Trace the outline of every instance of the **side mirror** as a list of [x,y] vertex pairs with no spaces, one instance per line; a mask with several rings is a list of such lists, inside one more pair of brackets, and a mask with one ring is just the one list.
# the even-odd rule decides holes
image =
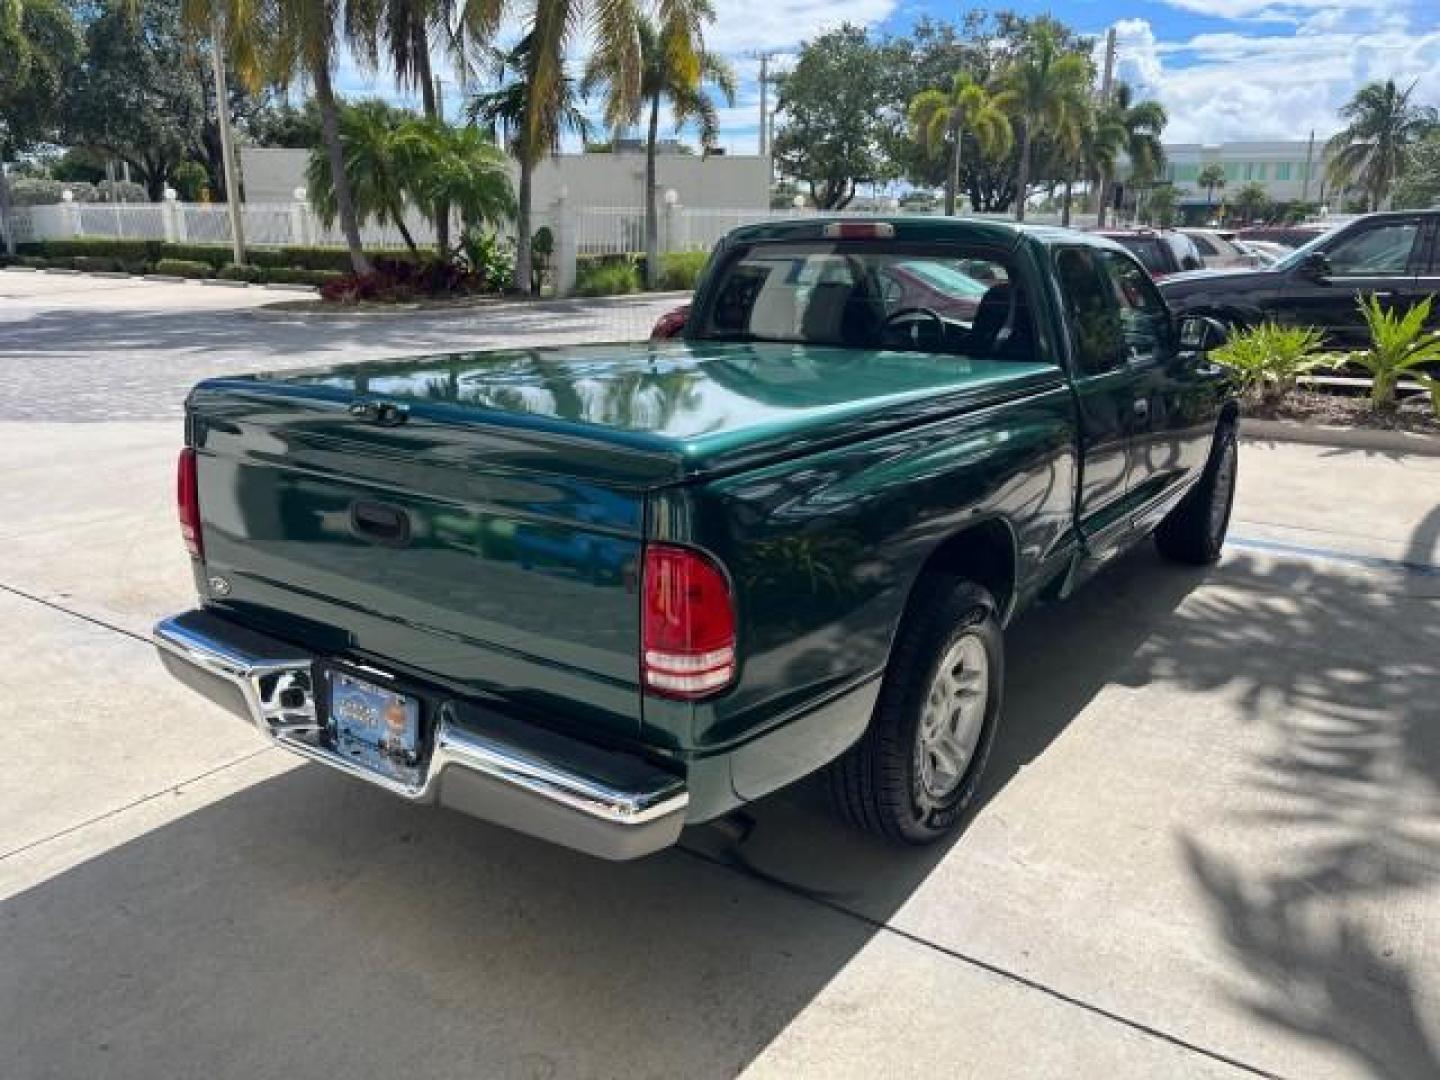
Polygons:
[[1179,321],[1179,343],[1181,353],[1203,354],[1227,344],[1229,338],[1229,331],[1225,324],[1211,317],[1201,316],[1186,316]]
[[1299,265],[1298,269],[1303,275],[1316,280],[1324,279],[1331,274],[1331,267],[1327,257],[1323,252],[1315,251],[1306,255]]

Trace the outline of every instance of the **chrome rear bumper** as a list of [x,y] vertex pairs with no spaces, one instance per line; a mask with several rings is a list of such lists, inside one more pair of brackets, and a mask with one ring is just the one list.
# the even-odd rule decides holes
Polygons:
[[638,757],[599,748],[456,700],[438,705],[428,759],[415,784],[383,775],[340,755],[326,745],[324,723],[315,701],[316,656],[207,611],[194,610],[164,620],[155,626],[154,639],[161,661],[178,680],[251,723],[279,746],[414,802],[437,803],[536,837],[609,859],[631,859],[659,850],[677,841],[688,807],[688,792],[682,779]]

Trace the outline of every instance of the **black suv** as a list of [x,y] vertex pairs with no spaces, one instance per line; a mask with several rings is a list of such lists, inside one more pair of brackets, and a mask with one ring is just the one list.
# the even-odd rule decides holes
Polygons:
[[[1387,212],[1367,215],[1315,239],[1270,268],[1183,274],[1165,278],[1159,287],[1173,310],[1181,313],[1210,315],[1232,325],[1249,326],[1265,321],[1324,329],[1328,345],[1344,347],[1368,344],[1368,334],[1357,301],[1362,296],[1377,296],[1383,304],[1406,308],[1440,290],[1440,211],[1436,210]],[[1431,315],[1431,326],[1440,330],[1439,300]]]

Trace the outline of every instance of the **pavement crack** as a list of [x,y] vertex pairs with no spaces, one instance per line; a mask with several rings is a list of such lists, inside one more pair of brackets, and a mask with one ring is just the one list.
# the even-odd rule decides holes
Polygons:
[[154,644],[148,637],[93,616],[74,610],[56,602],[7,584],[0,583],[0,591],[13,595],[118,634],[147,645]]
[[0,853],[0,862],[60,839],[154,801],[168,794],[173,794],[186,787],[225,771],[271,751],[275,748],[267,745],[183,779],[162,789],[151,792],[42,837],[30,841]]
[[1142,1035],[1159,1040],[1176,1048],[1231,1067],[1248,1075],[1273,1080],[1287,1080],[1284,1076],[1199,1044],[1147,1023],[1124,1015],[993,962],[976,957],[872,917],[822,893],[818,893],[769,874],[758,874],[750,870],[745,862],[720,858],[683,844],[677,844],[674,850],[711,865],[750,879],[763,887],[774,889],[864,924],[876,932],[889,934],[1001,979],[1042,994],[1067,1006],[1078,1009]]

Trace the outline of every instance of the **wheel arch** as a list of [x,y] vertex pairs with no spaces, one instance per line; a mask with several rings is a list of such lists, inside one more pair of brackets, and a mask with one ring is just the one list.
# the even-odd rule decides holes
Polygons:
[[996,613],[1002,624],[1008,620],[1014,606],[1018,581],[1018,546],[1014,529],[1005,518],[995,515],[968,523],[950,534],[934,548],[912,580],[901,619],[907,617],[926,581],[940,575],[962,577],[984,588],[995,601]]

